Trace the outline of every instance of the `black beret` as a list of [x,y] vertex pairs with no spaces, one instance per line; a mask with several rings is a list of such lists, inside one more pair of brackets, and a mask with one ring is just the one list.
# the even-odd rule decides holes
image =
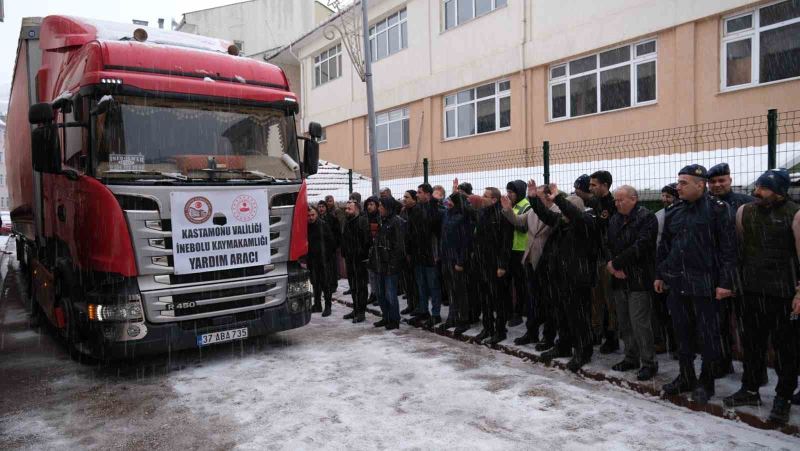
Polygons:
[[707,178],[711,179],[709,178],[725,175],[730,175],[730,169],[728,163],[720,163],[710,168],[707,173]]
[[590,184],[590,176],[586,174],[583,174],[577,178],[574,183],[574,189],[579,190],[586,193],[590,192],[589,188]]
[[679,171],[678,175],[691,175],[696,177],[707,178],[707,171],[705,167],[701,165],[696,164],[692,164],[686,166]]

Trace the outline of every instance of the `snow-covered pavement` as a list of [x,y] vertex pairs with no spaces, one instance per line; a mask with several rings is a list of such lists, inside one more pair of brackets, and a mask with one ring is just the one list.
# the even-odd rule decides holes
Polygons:
[[470,345],[408,327],[390,333],[366,323],[355,325],[340,319],[347,309],[336,304],[331,318],[314,317],[309,326],[265,339],[233,344],[154,359],[119,368],[95,368],[71,362],[49,337],[20,327],[26,321],[24,311],[6,297],[0,305],[0,321],[5,344],[0,351],[0,380],[15,386],[0,390],[0,448],[65,449],[89,448],[158,449],[513,449],[798,449],[800,442],[797,438],[690,411],[599,382],[590,382],[562,371],[534,365],[487,348]]

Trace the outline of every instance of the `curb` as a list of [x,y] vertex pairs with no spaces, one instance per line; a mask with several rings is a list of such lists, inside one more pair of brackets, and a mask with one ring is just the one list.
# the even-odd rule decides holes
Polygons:
[[[685,396],[678,395],[670,396],[663,395],[660,389],[656,389],[652,384],[634,382],[614,377],[607,374],[581,369],[577,374],[587,379],[610,383],[615,386],[646,395],[657,397],[678,406],[687,408],[693,411],[707,413],[720,418],[741,422],[758,429],[778,431],[788,435],[800,436],[800,427],[793,425],[778,427],[774,424],[766,421],[758,416],[748,413],[725,408],[718,404],[699,405]],[[505,354],[538,364],[567,371],[566,364],[558,360],[546,361],[532,352],[525,351],[505,345],[499,344],[491,348],[501,351]],[[456,336],[449,330],[442,331],[419,328],[421,330],[463,342],[484,346],[474,342],[473,338],[464,335]],[[335,293],[333,298],[337,303],[353,308],[353,302],[342,299]],[[367,312],[380,317],[381,311],[368,305]]]

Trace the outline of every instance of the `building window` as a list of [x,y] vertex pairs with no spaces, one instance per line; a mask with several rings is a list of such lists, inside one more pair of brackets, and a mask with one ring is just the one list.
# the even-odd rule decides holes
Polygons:
[[488,13],[496,9],[507,5],[507,0],[444,0],[444,26],[445,30],[453,28],[475,18]]
[[510,81],[504,80],[483,85],[453,94],[445,96],[445,139],[449,139],[475,135],[510,128],[511,122],[510,99]]
[[620,47],[550,67],[549,80],[549,108],[551,120],[563,119],[619,109],[656,102],[656,71],[657,47],[655,39],[638,43]]
[[5,175],[1,174],[0,175],[0,186],[4,186],[5,184],[5,179],[4,181]]
[[721,86],[723,90],[767,83],[800,77],[800,2],[796,0],[788,0],[772,4],[724,19],[721,44]]
[[337,45],[321,53],[314,58],[314,86],[316,87],[340,77],[342,67],[341,44]]
[[380,113],[376,114],[375,131],[375,143],[377,151],[384,151],[408,147],[409,143],[409,109],[406,107]]
[[4,160],[4,152],[0,151],[0,162],[3,162]]
[[370,49],[372,61],[377,61],[408,47],[408,38],[406,8],[405,8],[391,15],[372,26],[369,31]]

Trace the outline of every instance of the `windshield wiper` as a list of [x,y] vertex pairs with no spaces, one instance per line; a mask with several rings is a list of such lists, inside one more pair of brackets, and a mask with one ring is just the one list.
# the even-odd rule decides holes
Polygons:
[[217,176],[219,174],[240,174],[244,176],[254,176],[266,181],[271,182],[275,182],[275,177],[271,176],[260,171],[239,169],[232,169],[224,168],[226,169],[216,168],[205,168],[201,171],[208,173],[212,178]]
[[167,178],[182,181],[188,181],[188,177],[183,175],[179,173],[167,172],[163,172],[148,170],[134,170],[127,169],[123,170],[108,170],[104,172],[104,176],[108,177],[110,175],[130,175],[147,177],[151,176],[155,176]]

